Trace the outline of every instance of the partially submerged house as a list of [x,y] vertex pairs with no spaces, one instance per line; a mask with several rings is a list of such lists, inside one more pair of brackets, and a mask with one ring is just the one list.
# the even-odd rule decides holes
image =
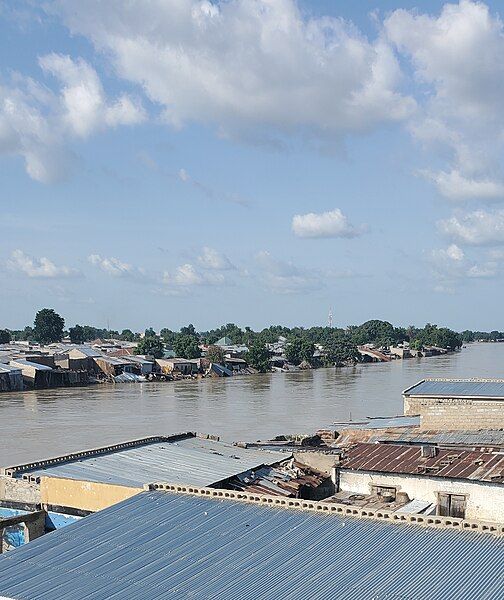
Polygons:
[[129,357],[127,359],[101,355],[100,356],[96,356],[92,359],[96,365],[100,373],[105,376],[112,377],[120,376],[124,373],[133,373],[133,364]]
[[54,371],[51,367],[22,359],[18,359],[10,361],[10,366],[21,370],[24,383],[30,388],[39,389],[52,387],[55,383]]
[[6,364],[0,363],[0,391],[19,391],[23,390],[23,379],[22,368]]
[[164,359],[156,359],[156,363],[164,374],[178,374],[188,376],[198,373],[198,367],[196,363],[188,359],[180,358],[171,358],[167,359],[163,358]]

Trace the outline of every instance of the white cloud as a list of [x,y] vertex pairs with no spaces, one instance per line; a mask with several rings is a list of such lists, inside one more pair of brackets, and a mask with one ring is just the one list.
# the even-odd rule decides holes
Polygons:
[[214,249],[209,247],[203,247],[201,254],[198,258],[199,263],[205,268],[216,270],[232,270],[236,268],[233,264],[225,254],[221,253]]
[[437,173],[431,174],[430,178],[442,194],[452,199],[480,198],[485,199],[502,198],[503,192],[501,166],[496,158],[501,154],[504,137],[504,121],[501,116],[504,102],[504,87],[501,83],[504,79],[504,26],[498,15],[492,14],[486,4],[469,0],[462,0],[457,4],[445,4],[438,16],[422,14],[415,10],[395,10],[384,22],[384,33],[402,55],[410,57],[421,101],[419,111],[410,125],[410,130],[416,138],[432,147],[449,151],[450,168]]
[[142,86],[150,99],[163,107],[165,120],[178,127],[188,120],[214,124],[222,135],[242,137],[263,141],[292,132],[312,133],[324,139],[355,131],[361,131],[385,122],[402,121],[415,109],[415,102],[398,91],[401,75],[397,59],[384,40],[369,41],[350,24],[339,18],[325,17],[305,17],[294,0],[234,0],[211,3],[199,0],[153,0],[147,4],[141,0],[131,0],[126,4],[120,0],[98,1],[58,0],[50,4],[50,10],[60,16],[73,33],[87,36],[98,49],[111,56],[118,75]]
[[438,227],[441,232],[459,243],[477,246],[504,244],[504,210],[488,211],[482,210],[478,210],[459,216],[453,216],[449,219],[438,221]]
[[463,176],[458,170],[453,169],[448,172],[441,171],[436,173],[429,171],[423,171],[420,173],[435,184],[440,194],[452,200],[465,200],[473,198],[486,199],[491,200],[504,198],[504,185],[500,182],[489,179],[476,179]]
[[453,290],[456,282],[466,278],[491,278],[496,276],[498,271],[498,264],[494,261],[487,261],[481,264],[476,263],[468,259],[462,249],[454,243],[447,247],[449,248],[432,250],[430,256],[430,261],[433,268],[435,277],[441,282],[439,285],[448,289]]
[[124,94],[114,102],[108,102],[97,74],[84,60],[56,54],[49,54],[39,59],[40,66],[46,73],[54,75],[61,84],[61,89],[55,92],[32,79],[15,74],[8,85],[0,85],[0,154],[20,156],[24,157],[27,173],[31,178],[44,183],[55,182],[68,172],[71,154],[65,146],[71,139],[77,137],[83,138],[100,129],[139,122],[145,117],[140,105]]
[[472,265],[467,272],[467,276],[471,278],[492,278],[496,276],[497,272],[497,264],[493,262],[488,262],[482,265]]
[[100,80],[95,70],[85,61],[81,58],[74,60],[69,56],[52,53],[39,58],[39,64],[44,71],[53,75],[62,85],[60,100],[62,110],[61,114],[71,132],[80,137],[86,137],[95,131],[104,128],[138,123],[144,120],[145,116],[142,106],[126,95],[122,95],[115,102],[109,103],[106,97]]
[[182,168],[181,168],[178,173],[179,179],[184,182],[188,182],[190,179],[190,178],[186,170]]
[[358,236],[362,232],[362,228],[358,229],[351,224],[341,210],[337,208],[334,210],[322,213],[310,213],[302,215],[295,215],[292,220],[292,230],[298,237],[315,238],[330,238],[339,237],[350,238]]
[[263,284],[267,289],[276,293],[285,294],[292,294],[312,291],[323,287],[323,278],[315,269],[304,269],[295,265],[291,262],[284,261],[274,258],[268,251],[262,251],[256,256],[256,260],[260,269],[260,278]]
[[103,257],[98,254],[92,254],[88,257],[88,261],[93,265],[97,267],[102,271],[107,274],[114,277],[125,277],[142,279],[146,277],[145,271],[130,264],[122,261],[114,257]]
[[202,270],[203,269],[198,269],[190,263],[186,263],[177,267],[173,273],[165,271],[163,278],[164,283],[169,284],[167,285],[183,288],[191,288],[195,286],[215,286],[224,285],[227,281],[222,273]]
[[27,255],[22,250],[18,249],[12,252],[8,265],[11,270],[20,272],[31,278],[50,279],[74,277],[80,274],[78,270],[64,266],[58,266],[46,257],[37,258]]

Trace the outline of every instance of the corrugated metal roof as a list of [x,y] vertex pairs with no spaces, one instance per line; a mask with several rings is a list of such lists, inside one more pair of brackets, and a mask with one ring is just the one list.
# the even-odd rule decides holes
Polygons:
[[147,443],[142,445],[46,466],[23,470],[22,474],[28,473],[38,476],[48,476],[88,481],[111,483],[128,486],[137,486],[157,481],[199,486],[207,486],[263,464],[273,464],[285,459],[286,454],[241,448],[219,441],[215,441],[198,437],[191,437],[171,442],[167,441]]
[[442,431],[430,430],[420,431],[413,430],[400,432],[388,431],[378,433],[366,441],[370,442],[381,441],[394,441],[420,444],[425,443],[445,445],[459,445],[467,447],[476,447],[480,446],[489,447],[497,447],[504,446],[504,430],[492,430]]
[[14,366],[24,366],[36,369],[41,371],[46,370],[44,371],[54,370],[50,367],[39,363],[31,362],[27,360],[23,359],[18,359],[10,361],[10,364]]
[[355,422],[350,421],[344,422],[335,422],[333,426],[326,429],[328,429],[336,427],[337,429],[341,428],[348,429],[373,429],[390,428],[413,427],[420,425],[420,416],[400,416],[386,417],[371,417]]
[[403,392],[405,396],[448,397],[479,397],[500,398],[504,399],[504,380],[482,380],[474,379],[470,380],[458,379],[425,379],[414,385]]
[[389,444],[377,444],[359,443],[348,449],[343,460],[343,469],[384,472],[390,473],[419,474],[438,477],[459,478],[477,481],[483,481],[499,483],[504,483],[504,454],[474,451],[466,451],[455,449],[438,449],[436,455],[432,457],[421,457],[421,447]]
[[144,492],[130,499],[45,536],[0,557],[0,594],[18,600],[158,600],[187,598],[228,600],[313,599],[365,600],[406,599],[451,600],[470,599],[501,600],[503,596],[502,564],[504,539],[479,533],[427,528],[411,525],[399,525],[340,516],[254,505],[240,502],[158,492]]

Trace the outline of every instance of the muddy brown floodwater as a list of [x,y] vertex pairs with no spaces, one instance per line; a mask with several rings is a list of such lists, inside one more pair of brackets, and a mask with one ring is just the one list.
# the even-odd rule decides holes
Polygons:
[[68,452],[150,435],[170,433],[189,430],[217,434],[228,440],[257,440],[283,433],[310,432],[319,427],[338,421],[373,416],[402,414],[402,390],[425,377],[504,377],[504,343],[470,345],[459,353],[425,359],[415,359],[337,369],[325,369],[282,374],[274,374],[170,383],[99,385],[86,388],[62,389],[0,394],[0,466],[48,457]]

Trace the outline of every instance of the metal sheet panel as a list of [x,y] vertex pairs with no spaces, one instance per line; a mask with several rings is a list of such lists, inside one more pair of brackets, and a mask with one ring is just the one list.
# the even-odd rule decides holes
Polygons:
[[504,399],[504,380],[474,380],[426,379],[411,387],[404,391],[404,395],[408,396],[441,397],[455,398],[462,397],[470,397],[493,398]]
[[479,533],[426,528],[413,525],[397,525],[330,514],[322,514],[162,492],[146,492],[43,537],[0,558],[0,594],[18,600],[157,600],[185,598],[230,600],[311,599],[375,600],[402,599],[457,600],[464,598],[502,599],[504,590],[502,578],[504,539]]
[[359,443],[349,448],[346,452],[342,465],[345,469],[394,473],[412,474],[439,477],[457,478],[498,483],[504,483],[504,454],[478,451],[467,451],[456,449],[438,449],[433,457],[424,457],[421,453],[421,447],[408,445]]
[[23,470],[22,475],[49,476],[130,486],[138,486],[152,482],[166,482],[200,486],[207,486],[263,464],[273,464],[286,458],[285,454],[251,449],[244,449],[222,442],[196,437],[193,437],[172,442],[168,441],[150,443],[107,453],[31,469]]

